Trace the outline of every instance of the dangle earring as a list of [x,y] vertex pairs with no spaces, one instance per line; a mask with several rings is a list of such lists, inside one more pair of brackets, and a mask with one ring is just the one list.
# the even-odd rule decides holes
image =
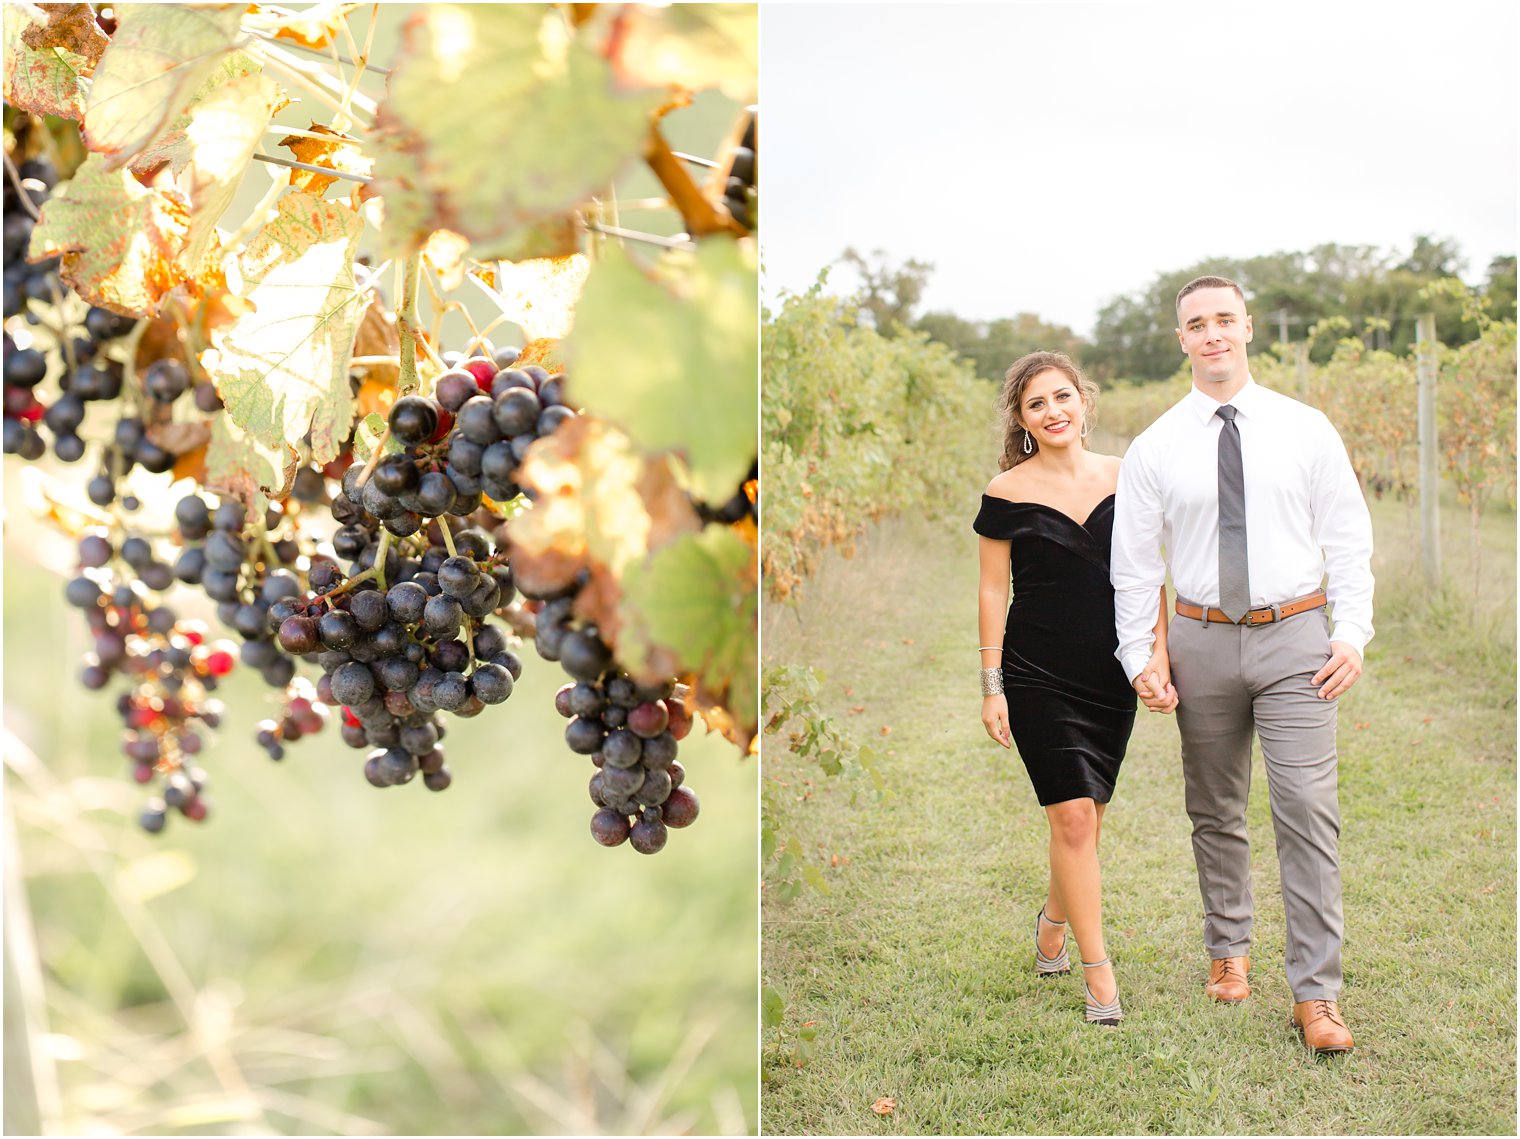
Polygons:
[[1089,433],[1089,423],[1086,417],[1084,416],[1082,427],[1079,433],[1079,437],[1086,438]]
[[1023,453],[1027,455],[1032,454],[1033,450],[1032,441],[1032,434],[1025,427],[1025,437],[1023,447]]

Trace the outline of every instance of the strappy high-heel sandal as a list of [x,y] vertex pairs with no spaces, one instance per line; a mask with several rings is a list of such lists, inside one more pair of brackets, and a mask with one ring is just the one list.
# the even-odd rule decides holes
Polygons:
[[1044,978],[1069,975],[1071,971],[1069,957],[1065,944],[1064,933],[1061,950],[1055,958],[1047,958],[1040,949],[1039,942],[1040,922],[1064,928],[1068,923],[1053,921],[1046,916],[1044,905],[1037,915],[1035,933],[1035,970],[1037,977]]
[[[1123,1017],[1123,1012],[1116,988],[1114,999],[1106,1004],[1096,1001],[1084,978],[1085,1006],[1085,1019],[1087,1023],[1097,1024],[1112,1027],[1118,1026]],[[1083,969],[1100,967],[1111,963],[1110,958],[1106,957],[1100,961],[1092,963],[1082,962]]]

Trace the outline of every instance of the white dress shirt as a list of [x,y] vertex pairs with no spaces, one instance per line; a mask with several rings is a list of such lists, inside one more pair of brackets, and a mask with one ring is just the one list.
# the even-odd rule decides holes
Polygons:
[[[1286,602],[1326,588],[1333,621],[1332,640],[1345,642],[1360,652],[1372,636],[1372,529],[1369,512],[1340,436],[1322,412],[1249,381],[1229,402],[1236,407],[1244,473],[1249,587],[1252,608]],[[1195,387],[1131,443],[1121,465],[1111,557],[1119,660],[1132,682],[1153,652],[1158,590],[1169,565],[1178,597],[1195,604],[1218,607],[1218,439],[1224,420],[1215,414],[1221,403]]]

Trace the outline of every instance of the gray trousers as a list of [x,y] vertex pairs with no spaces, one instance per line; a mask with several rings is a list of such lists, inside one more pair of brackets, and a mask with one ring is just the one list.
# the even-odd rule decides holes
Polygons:
[[1286,974],[1295,1001],[1340,998],[1343,927],[1342,896],[1338,859],[1339,820],[1336,755],[1337,700],[1320,700],[1310,680],[1330,657],[1327,615],[1322,608],[1270,624],[1250,627],[1172,616],[1168,632],[1169,657],[1176,690],[1187,809],[1204,911],[1204,940],[1211,959],[1248,954],[1253,920],[1246,813],[1250,784],[1252,731],[1259,737],[1265,762],[1287,928]]

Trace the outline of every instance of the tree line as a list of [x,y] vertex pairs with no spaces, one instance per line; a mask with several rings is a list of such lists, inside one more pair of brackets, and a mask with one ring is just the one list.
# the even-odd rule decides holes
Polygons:
[[865,255],[851,247],[838,258],[858,275],[862,284],[853,299],[882,335],[892,337],[909,330],[921,332],[970,361],[977,376],[999,382],[1010,362],[1026,352],[1042,348],[1068,352],[1097,380],[1159,381],[1176,373],[1179,357],[1175,336],[1175,294],[1187,281],[1208,272],[1237,279],[1249,298],[1258,344],[1306,343],[1311,363],[1326,364],[1347,332],[1363,337],[1373,349],[1405,357],[1414,349],[1416,317],[1429,311],[1435,314],[1438,340],[1453,347],[1475,340],[1481,331],[1471,315],[1475,301],[1495,321],[1516,318],[1516,256],[1506,255],[1492,259],[1480,284],[1451,288],[1467,264],[1456,243],[1418,234],[1407,253],[1366,245],[1321,244],[1305,251],[1274,253],[1244,258],[1219,258],[1159,273],[1147,285],[1116,297],[1099,311],[1091,338],[1027,312],[989,321],[968,320],[947,311],[919,311],[934,265],[914,259],[895,264],[881,249]]

